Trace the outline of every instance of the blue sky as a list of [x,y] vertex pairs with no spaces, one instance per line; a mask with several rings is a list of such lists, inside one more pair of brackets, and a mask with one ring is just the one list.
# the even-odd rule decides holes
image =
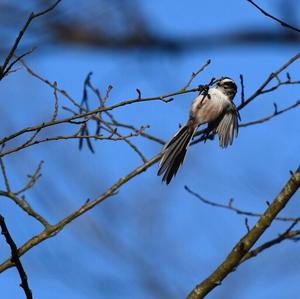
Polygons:
[[[212,272],[246,231],[244,217],[204,205],[184,190],[184,184],[209,199],[224,203],[234,197],[236,206],[251,211],[264,211],[267,202],[275,197],[289,177],[289,171],[299,166],[299,107],[262,125],[241,129],[238,138],[228,150],[219,149],[217,140],[194,146],[189,150],[184,166],[169,186],[164,186],[156,175],[157,164],[124,186],[118,195],[104,202],[68,226],[55,237],[41,244],[22,257],[35,298],[51,299],[56,298],[182,298],[198,283]],[[210,58],[213,63],[193,82],[195,86],[209,81],[211,77],[229,76],[238,81],[240,73],[244,75],[246,96],[254,92],[267,76],[299,51],[299,47],[285,45],[245,46],[189,51],[173,54],[159,52],[123,51],[53,46],[51,50],[44,50],[42,46],[27,60],[31,67],[66,90],[77,99],[81,99],[83,80],[89,71],[93,71],[93,82],[104,92],[109,83],[114,86],[109,102],[114,102],[135,97],[137,86],[145,96],[158,95],[180,89],[187,81],[192,71],[196,70]],[[99,195],[119,178],[142,163],[135,153],[123,143],[97,142],[94,156],[86,148],[80,153],[75,141],[63,142],[59,141],[37,146],[9,156],[5,160],[12,183],[18,189],[26,180],[26,175],[34,170],[40,160],[44,160],[43,176],[27,197],[32,205],[52,222],[57,221],[80,206],[87,199]],[[142,1],[142,11],[151,23],[153,30],[172,36],[190,36],[229,31],[233,29],[265,26],[274,30],[283,30],[279,25],[266,18],[245,1],[215,1]],[[207,298],[296,298],[300,291],[298,267],[300,258],[297,242],[285,242],[241,266],[238,270],[227,277],[222,286],[211,293]],[[50,118],[54,103],[51,90],[22,70],[4,79],[0,86],[2,102],[2,136]],[[169,104],[157,102],[130,106],[115,113],[121,120],[138,126],[150,124],[149,132],[167,140],[187,118],[189,106],[195,95],[188,94],[178,97]],[[240,113],[244,123],[270,114],[273,110],[273,102],[277,102],[280,109],[299,99],[299,85],[280,88],[277,92],[260,97]],[[3,197],[0,208],[16,241],[20,245],[43,228]],[[0,285],[4,298],[23,298],[22,290],[18,287],[19,279],[14,268],[1,274]],[[157,154],[162,146],[137,138],[137,143],[149,159]],[[282,215],[299,216],[299,194],[295,195]],[[288,224],[274,223],[261,240],[266,241],[285,229]],[[299,80],[299,61],[289,69],[293,78]],[[10,253],[2,240],[0,256],[2,261]],[[279,0],[274,5],[264,6],[279,14]],[[64,126],[50,131],[58,134],[64,130]],[[254,225],[255,219],[249,218],[249,224]],[[240,102],[239,94],[235,101]]]

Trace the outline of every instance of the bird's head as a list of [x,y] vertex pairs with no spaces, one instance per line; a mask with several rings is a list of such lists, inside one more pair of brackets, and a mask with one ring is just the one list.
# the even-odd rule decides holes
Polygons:
[[226,95],[231,99],[229,100],[233,100],[233,99],[237,91],[237,86],[234,80],[228,77],[222,77],[217,81],[216,85],[218,89],[219,89]]

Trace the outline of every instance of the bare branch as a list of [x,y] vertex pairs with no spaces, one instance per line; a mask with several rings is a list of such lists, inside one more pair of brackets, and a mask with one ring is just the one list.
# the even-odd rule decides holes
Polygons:
[[295,103],[283,109],[279,110],[277,109],[277,105],[275,105],[274,112],[268,116],[262,118],[258,120],[245,123],[239,124],[239,127],[246,127],[258,124],[261,124],[268,121],[273,118],[279,115],[289,111],[299,106],[300,104],[300,100],[297,100]]
[[270,74],[268,77],[258,89],[246,100],[238,106],[238,110],[240,110],[250,103],[251,102],[258,96],[261,95],[266,86],[275,78],[289,66],[294,62],[300,58],[300,52],[291,58],[276,71]]
[[119,141],[123,140],[124,141],[129,139],[135,137],[139,136],[140,132],[132,133],[122,136],[116,132],[114,133],[118,136],[117,137],[113,137],[112,135],[107,136],[97,135],[78,135],[77,133],[73,135],[65,135],[67,136],[62,135],[50,137],[48,137],[41,139],[33,141],[33,140],[27,142],[21,145],[0,153],[0,157],[2,157],[35,145],[51,141],[66,140],[74,139],[93,140],[91,139],[98,140]]
[[[209,58],[206,63],[198,70],[195,72],[193,72],[189,80],[186,84],[181,90],[181,91],[185,91],[190,86],[192,82],[197,76],[200,73],[205,70],[205,69],[211,62],[211,61]],[[140,94],[139,92],[139,96],[140,98]]]
[[[169,98],[178,95],[194,92],[200,91],[202,87],[193,88],[185,91],[179,91],[167,94],[161,96],[157,96],[139,99],[135,99],[122,101],[113,105],[105,107],[99,107],[93,110],[79,114],[74,115],[70,117],[65,118],[47,122],[34,126],[25,128],[4,138],[0,140],[0,145],[17,137],[27,133],[43,129],[49,127],[65,123],[69,123],[74,120],[80,119],[90,115],[94,115],[100,112],[109,111],[132,104],[145,102],[152,101],[164,101]],[[4,156],[4,153],[0,153],[0,157]]]
[[[146,133],[142,130],[138,129],[134,126],[129,124],[125,124],[120,122],[116,120],[112,113],[106,112],[105,112],[109,117],[111,121],[111,124],[109,121],[105,121],[105,124],[108,124],[112,126],[129,129],[135,132],[140,131],[141,136],[153,141],[157,142],[161,144],[165,144],[165,141],[162,140],[153,135]],[[99,89],[93,86],[93,85],[90,79],[88,82],[88,87],[91,89],[98,99],[100,103],[100,106],[104,106],[104,103],[101,96]],[[106,94],[104,98],[108,98],[112,87],[110,85],[107,89]],[[103,121],[101,117],[101,113],[98,114],[100,115],[97,120],[100,124]],[[138,95],[138,99],[141,99],[141,92],[138,88],[137,91]],[[76,114],[74,111],[70,111],[71,113]],[[96,134],[99,134],[99,130],[97,130]],[[71,110],[69,109],[67,108],[67,110]]]
[[64,90],[58,87],[58,86],[57,82],[52,83],[48,80],[43,77],[39,74],[34,71],[33,69],[28,66],[26,62],[22,59],[21,58],[20,62],[27,72],[31,75],[37,79],[41,81],[53,89],[53,92],[57,93],[58,92],[64,96],[67,99],[75,106],[79,108],[81,108],[80,104],[79,104]]
[[[123,128],[129,129],[135,132],[138,130],[137,128],[132,125],[126,124],[118,121],[114,118],[113,118],[113,122],[110,124],[112,125]],[[162,145],[166,144],[165,143],[165,141],[161,139],[156,137],[156,136],[150,134],[143,131],[143,132],[140,133],[141,136],[153,141],[154,141]],[[110,113],[111,117],[113,117],[112,115],[111,115]]]
[[212,274],[193,289],[187,298],[192,299],[198,299],[203,298],[216,287],[220,285],[227,275],[236,269],[245,255],[248,253],[251,248],[271,224],[276,216],[281,211],[296,192],[300,186],[300,166],[286,184],[280,193],[268,207],[267,209],[257,222],[255,226],[236,244],[228,256]]
[[[0,80],[7,75],[7,74],[12,67],[19,59],[17,57],[17,61],[13,61],[11,64],[10,62],[15,53],[22,38],[30,24],[34,19],[39,17],[49,12],[55,8],[61,1],[62,0],[57,0],[55,3],[46,9],[40,12],[36,13],[32,12],[29,16],[26,22],[21,30],[5,60],[3,64],[0,68]],[[23,57],[28,54],[28,52],[22,55]]]
[[21,150],[21,148],[25,148],[29,145],[33,143],[33,141],[38,134],[42,129],[43,128],[40,128],[36,130],[35,131],[30,138],[19,147]]
[[[282,81],[279,79],[276,85],[273,86],[267,89],[265,89],[260,93],[262,94],[269,93],[277,89],[281,86],[286,85],[291,85],[300,84],[300,81],[292,81],[289,79],[285,81]],[[276,78],[278,78],[277,76]]]
[[[279,245],[282,241],[289,240],[293,240],[300,235],[300,230],[294,230],[293,232],[292,227],[299,222],[294,222],[285,232],[281,234],[277,237],[269,241],[264,243],[256,248],[250,251],[244,256],[240,262],[240,264],[250,259],[251,258],[255,257],[259,254],[275,245]],[[300,239],[296,239],[297,242]]]
[[5,185],[7,192],[11,192],[9,191],[11,190],[9,180],[7,174],[5,165],[2,158],[0,158],[0,164],[2,173],[4,180]]
[[51,121],[55,121],[57,119],[59,107],[59,99],[57,93],[57,83],[55,80],[54,85],[54,89],[53,93],[55,98],[55,106],[53,114]]
[[[117,191],[125,184],[132,179],[146,170],[154,164],[158,162],[162,155],[159,154],[151,159],[128,174],[120,179],[112,186],[101,195],[93,200],[87,202],[77,210],[56,224],[49,226],[43,231],[26,242],[18,249],[19,255],[20,257],[29,250],[40,243],[49,238],[52,237],[62,230],[65,226],[73,221],[106,199],[116,194]],[[0,273],[13,266],[15,264],[9,259],[0,265]]]
[[39,222],[46,228],[51,226],[46,219],[36,212],[34,211],[30,205],[26,200],[24,196],[20,198],[14,193],[13,192],[1,191],[0,189],[0,196],[3,196],[8,198],[12,200],[16,204],[24,211],[30,216],[34,218]]
[[108,87],[105,95],[101,102],[101,106],[104,107],[106,102],[108,99],[113,88],[112,84],[111,86],[110,84]]
[[[50,122],[45,123],[32,127],[26,128],[18,132],[4,138],[0,141],[0,145],[23,134],[43,128],[52,126],[64,123],[70,123],[75,120],[81,118],[85,118],[90,115],[96,115],[105,111],[110,111],[120,107],[136,103],[140,103],[146,101],[153,101],[158,100],[167,101],[170,97],[191,92],[199,91],[203,90],[203,86],[199,86],[198,88],[194,88],[189,90],[175,92],[171,93],[161,96],[154,97],[129,100],[120,102],[111,106],[105,107],[99,107],[96,109],[78,114],[72,116],[67,118]],[[278,78],[278,74],[282,72],[285,69],[291,64],[299,58],[300,54],[299,53],[293,57],[286,63],[275,72],[271,74],[268,78],[255,93],[241,104],[238,109],[241,109],[251,102],[254,98],[261,94],[264,90],[264,89],[273,78]],[[193,143],[199,142],[199,140],[195,140]],[[200,130],[197,135],[201,134]],[[55,87],[52,83],[52,87],[55,88]],[[79,104],[80,109],[82,107]],[[201,142],[204,139],[200,139]],[[3,156],[3,152],[0,156]],[[75,105],[78,105],[76,102]],[[46,82],[47,84],[50,82]]]
[[16,55],[13,56],[17,58],[6,68],[4,76],[5,76],[14,71],[16,70],[12,70],[13,66],[23,59],[25,57],[31,54],[36,48],[35,47],[30,50],[26,52],[20,56],[16,57]]
[[257,5],[254,1],[250,0],[246,0],[249,2],[254,6],[262,13],[266,16],[274,20],[280,24],[282,26],[293,30],[299,33],[300,33],[300,29],[297,28],[281,20],[274,16],[273,16],[267,12]]
[[[139,150],[137,146],[130,141],[131,140],[124,139],[124,140],[138,155],[145,164],[147,161],[147,160],[143,153]],[[111,113],[107,112],[106,113],[114,124],[115,120],[112,115]],[[111,131],[114,131],[114,130],[109,124],[105,122],[105,124],[109,127]],[[144,126],[146,127],[142,127],[139,131],[141,131],[141,132],[146,128],[150,126]],[[115,132],[115,134],[120,137],[122,137],[123,136],[116,131]]]
[[249,218],[245,217],[244,221],[248,234],[250,231],[250,227],[249,226],[248,219]]
[[240,74],[240,78],[241,90],[241,104],[244,104],[245,100],[244,84],[244,79],[242,74]]
[[40,161],[40,162],[37,167],[33,175],[28,175],[29,179],[30,178],[28,182],[23,188],[16,192],[15,191],[15,195],[19,195],[30,189],[34,186],[37,181],[41,176],[42,175],[41,172],[44,161]]
[[4,236],[8,245],[10,246],[11,252],[11,260],[14,264],[16,267],[19,274],[21,280],[21,284],[20,285],[23,289],[27,299],[31,299],[33,298],[31,289],[30,288],[28,284],[28,280],[27,275],[21,262],[19,258],[18,250],[16,245],[10,234],[6,225],[4,217],[0,214],[0,224],[2,232],[1,232]]
[[43,161],[40,162],[36,170],[32,176],[29,176],[30,178],[29,182],[19,191],[15,193],[11,191],[11,186],[10,188],[9,180],[7,175],[5,166],[2,158],[0,158],[0,162],[2,171],[3,174],[6,187],[6,191],[4,191],[0,190],[0,196],[6,197],[10,199],[18,205],[21,209],[41,223],[44,227],[49,227],[50,225],[41,215],[34,211],[30,205],[26,200],[24,196],[20,198],[19,199],[18,195],[33,187],[36,182],[41,175],[40,173],[43,162]]
[[[224,204],[218,203],[214,201],[209,200],[200,195],[200,194],[193,191],[187,186],[184,186],[185,190],[197,198],[202,202],[205,204],[215,207],[226,209],[235,212],[236,214],[241,215],[253,217],[260,217],[264,214],[248,211],[246,211],[239,208],[233,206],[233,199],[230,199],[227,204]],[[300,221],[300,217],[282,217],[278,216],[280,217],[275,217],[274,221],[275,220],[281,221],[296,222]]]

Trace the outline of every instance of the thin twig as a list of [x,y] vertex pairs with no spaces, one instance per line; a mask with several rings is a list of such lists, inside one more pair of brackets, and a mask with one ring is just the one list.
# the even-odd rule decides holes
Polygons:
[[295,81],[288,80],[284,81],[281,81],[277,82],[277,84],[267,89],[265,89],[260,93],[262,94],[269,93],[277,89],[281,86],[286,85],[293,85],[300,84],[300,81]]
[[54,89],[53,92],[55,99],[55,105],[53,115],[51,121],[55,121],[57,119],[59,107],[59,100],[57,92],[57,82],[55,81],[53,85],[54,85]]
[[67,136],[62,135],[50,137],[48,137],[41,139],[33,141],[27,142],[17,147],[15,147],[6,151],[3,151],[0,155],[0,157],[2,157],[19,151],[32,146],[43,143],[51,141],[66,140],[76,139],[91,140],[93,139],[98,140],[119,141],[124,141],[129,139],[135,137],[139,136],[139,132],[135,133],[131,133],[127,135],[122,136],[116,132],[117,137],[114,137],[110,135],[109,136],[95,135],[77,135],[77,133],[73,135],[65,135]]
[[106,102],[109,98],[111,92],[113,88],[113,86],[111,85],[109,85],[106,91],[106,93],[104,97],[101,102],[101,106],[104,107]]
[[293,228],[298,222],[293,222],[291,226],[283,233],[281,234],[277,237],[264,243],[261,245],[250,251],[244,256],[240,262],[240,264],[250,259],[251,258],[255,257],[259,254],[273,246],[276,245],[280,244],[282,241],[287,240],[294,240],[295,238],[296,237],[300,235],[300,230],[292,230]]
[[[186,84],[181,90],[182,91],[186,91],[186,89],[190,86],[192,82],[196,77],[198,74],[205,70],[205,69],[211,62],[211,61],[209,58],[206,63],[198,70],[195,72],[193,72],[189,80]],[[141,98],[140,96],[140,92],[139,94],[139,98]]]
[[30,178],[26,185],[21,189],[19,191],[15,192],[15,195],[19,195],[30,189],[34,186],[37,181],[41,176],[42,164],[43,166],[44,161],[40,161],[40,162],[37,167],[35,171],[32,175],[28,175],[29,179]]
[[282,26],[293,30],[299,33],[300,31],[300,29],[297,28],[281,20],[274,16],[273,16],[264,10],[253,1],[251,0],[246,0],[254,6],[262,13],[266,16],[274,20],[280,24]]
[[240,78],[241,90],[241,104],[243,104],[245,100],[244,84],[244,79],[242,74],[240,74]]
[[8,176],[7,174],[5,165],[2,158],[0,158],[0,161],[1,169],[4,180],[5,185],[7,192],[10,192],[11,190],[9,181]]
[[249,218],[245,217],[244,221],[248,234],[250,230],[250,229],[248,221],[248,219]]
[[[200,195],[200,194],[193,191],[187,186],[184,186],[185,190],[197,198],[202,202],[205,204],[215,207],[226,209],[234,212],[240,215],[248,216],[253,217],[260,217],[264,214],[248,211],[246,211],[239,208],[234,207],[233,204],[233,199],[230,199],[227,204],[224,204],[218,203],[214,201],[209,200]],[[280,217],[280,216],[273,219],[279,221],[298,222],[300,221],[300,217]]]
[[262,118],[258,120],[252,121],[251,122],[243,123],[239,124],[239,127],[246,127],[254,125],[261,124],[268,121],[273,118],[279,115],[289,111],[295,108],[300,105],[300,100],[297,100],[295,103],[283,109],[279,110],[278,110],[276,105],[273,113],[268,116]]
[[[113,113],[106,112],[110,119],[111,119],[111,123],[110,124],[107,120],[106,123],[117,127],[119,127],[129,129],[135,132],[139,130],[135,126],[128,124],[126,124],[116,120],[112,114]],[[90,79],[88,82],[88,86],[96,96],[99,101],[101,106],[104,106],[102,98],[99,89],[97,89],[92,83]],[[143,131],[141,133],[140,131],[140,136],[144,137],[148,139],[156,142],[161,144],[165,144],[165,141],[155,136],[150,134]],[[110,92],[110,88],[108,88],[105,95],[106,99],[108,97]],[[141,99],[141,92],[138,88],[137,90],[138,94],[138,99]],[[100,114],[100,116],[97,120],[101,123],[103,121]],[[70,111],[71,113],[76,114],[74,111],[66,108],[66,110]],[[99,132],[96,133],[99,134]]]
[[58,87],[58,85],[54,83],[52,83],[48,80],[43,77],[28,66],[26,62],[22,59],[21,58],[20,62],[28,73],[37,79],[41,81],[47,85],[57,92],[58,92],[64,96],[67,99],[75,106],[78,108],[81,108],[80,104],[77,103],[75,99],[74,99],[64,90]]
[[[139,149],[136,145],[129,140],[128,139],[124,139],[124,143],[125,141],[138,155],[145,164],[147,161],[146,157],[144,155]],[[120,138],[122,138],[122,135],[112,128],[108,123],[104,122],[112,132],[113,132]],[[114,120],[113,116],[108,112],[105,113],[108,115],[112,122],[114,122],[115,118]]]
[[20,148],[25,148],[29,145],[32,144],[33,141],[38,134],[42,129],[43,128],[40,128],[36,130],[29,139],[20,146]]
[[[114,126],[124,128],[129,129],[135,132],[138,130],[135,126],[123,123],[118,121],[114,119],[115,120],[111,123],[110,124]],[[141,136],[153,141],[154,141],[162,145],[166,144],[165,143],[165,141],[155,136],[145,132],[141,132],[140,135]]]
[[31,54],[36,48],[35,47],[30,50],[19,56],[14,55],[15,58],[16,56],[16,59],[7,67],[5,71],[5,75],[6,75],[14,71],[13,69],[12,71],[13,66],[16,64],[25,57]]

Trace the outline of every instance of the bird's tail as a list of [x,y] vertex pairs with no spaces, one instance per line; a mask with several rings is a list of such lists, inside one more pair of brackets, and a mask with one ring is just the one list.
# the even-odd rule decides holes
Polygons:
[[176,174],[180,166],[183,162],[188,148],[194,134],[197,128],[192,127],[188,125],[183,126],[165,146],[162,152],[163,154],[159,165],[160,167],[158,172],[158,176],[164,174],[162,180],[169,184],[171,180]]

